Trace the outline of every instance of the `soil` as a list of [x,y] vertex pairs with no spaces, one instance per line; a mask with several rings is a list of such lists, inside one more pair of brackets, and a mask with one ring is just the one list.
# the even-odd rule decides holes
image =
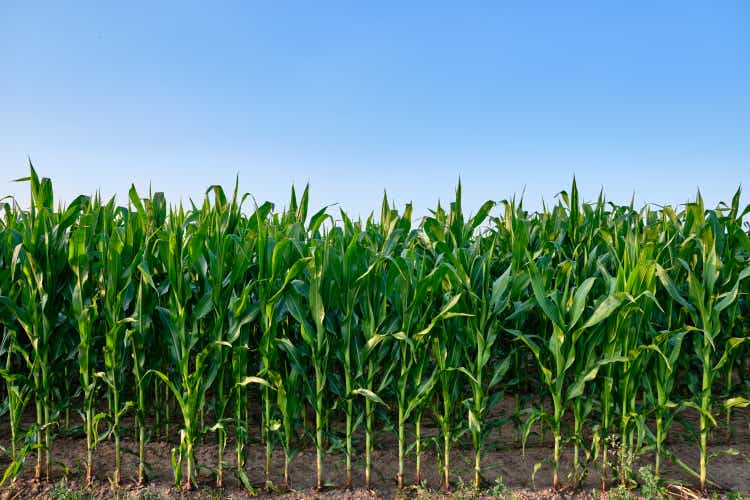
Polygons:
[[[16,481],[0,490],[0,498],[60,497],[66,490],[88,493],[95,498],[179,498],[183,496],[198,498],[244,498],[250,496],[234,475],[234,446],[230,439],[225,454],[224,488],[214,487],[217,451],[212,435],[206,438],[207,443],[197,447],[197,461],[200,466],[197,489],[186,494],[173,486],[170,452],[176,444],[176,437],[169,441],[154,441],[147,444],[147,460],[150,467],[148,486],[136,488],[137,446],[130,431],[122,439],[122,485],[114,490],[108,481],[112,471],[114,446],[110,439],[100,443],[95,450],[95,484],[90,489],[85,486],[85,440],[81,437],[55,437],[52,448],[51,482],[35,483],[32,479],[35,456],[27,456],[24,470]],[[430,437],[439,438],[437,430],[423,421],[423,445],[422,470],[423,488],[411,487],[399,492],[396,484],[397,448],[393,432],[381,429],[376,438],[376,448],[373,453],[372,489],[344,489],[345,459],[342,452],[327,453],[324,462],[324,478],[331,484],[321,491],[315,491],[315,449],[310,445],[296,455],[290,466],[291,491],[266,491],[263,487],[265,466],[265,448],[260,442],[249,445],[246,473],[255,486],[258,497],[291,498],[444,498],[450,495],[440,491],[441,479],[435,445],[430,444]],[[549,459],[551,455],[551,434],[530,436],[524,453],[516,436],[514,424],[508,422],[493,433],[482,460],[483,474],[488,481],[486,497],[512,495],[519,498],[583,497],[600,498],[600,479],[596,465],[592,464],[580,490],[574,494],[565,490],[556,496],[550,488],[552,469]],[[750,496],[750,410],[735,410],[733,417],[733,436],[728,439],[723,429],[715,430],[709,452],[718,454],[709,464],[709,477],[716,485],[712,490],[720,495],[731,491]],[[454,446],[451,454],[452,496],[471,496],[473,476],[473,452],[467,434]],[[697,469],[698,449],[696,442],[679,424],[674,424],[667,446],[685,463]],[[693,497],[697,481],[677,465],[668,460],[663,465],[663,476],[672,483],[671,492],[678,496]],[[283,483],[283,452],[278,446],[273,453],[272,480],[277,486]],[[364,456],[358,453],[354,458],[353,485],[363,485]],[[565,484],[572,458],[572,444],[568,444],[563,455],[560,477]],[[405,465],[407,485],[414,482],[413,450]],[[631,466],[634,471],[653,462],[653,455],[645,453]],[[0,426],[0,444],[6,445],[8,430],[6,420]],[[364,447],[363,436],[358,432],[354,448],[360,452]],[[512,401],[506,400],[500,405],[507,415],[512,406]],[[3,455],[0,459],[0,468],[5,469],[9,460]],[[738,454],[719,453],[727,448],[733,448]],[[540,464],[533,479],[535,464]],[[613,454],[610,463],[618,461]]]

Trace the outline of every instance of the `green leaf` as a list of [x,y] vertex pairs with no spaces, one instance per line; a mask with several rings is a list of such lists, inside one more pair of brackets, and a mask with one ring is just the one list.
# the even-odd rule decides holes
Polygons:
[[604,365],[619,362],[624,362],[628,359],[624,357],[615,357],[601,360],[593,367],[583,374],[578,376],[573,383],[570,385],[566,394],[566,402],[579,397],[584,394],[583,393],[586,383],[595,379],[600,368]]
[[578,321],[583,313],[588,295],[596,280],[593,276],[585,280],[577,289],[574,295],[570,315],[569,329],[572,329]]
[[305,268],[308,262],[312,258],[306,257],[296,261],[292,266],[288,269],[283,282],[281,286],[277,291],[268,301],[268,303],[273,304],[280,298],[291,281],[298,276],[301,271]]
[[672,298],[690,312],[694,314],[695,308],[689,303],[688,303],[677,289],[667,273],[658,263],[656,266],[656,272],[662,284]]
[[541,308],[546,317],[562,330],[564,327],[560,312],[556,305],[548,299],[541,276],[535,262],[529,256],[529,267],[533,292],[537,303]]
[[614,295],[609,295],[596,309],[589,319],[583,324],[582,329],[586,329],[592,327],[608,318],[621,305],[622,301],[620,298]]
[[490,304],[494,314],[499,314],[501,310],[507,303],[506,291],[508,290],[508,286],[510,282],[511,274],[510,276],[512,266],[508,266],[504,273],[493,282]]

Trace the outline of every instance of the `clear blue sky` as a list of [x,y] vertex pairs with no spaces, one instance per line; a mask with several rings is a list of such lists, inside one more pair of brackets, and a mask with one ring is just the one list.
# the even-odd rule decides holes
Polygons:
[[614,201],[627,202],[635,190],[638,201],[682,203],[700,187],[710,203],[729,198],[740,183],[750,194],[750,2],[536,2],[454,2],[448,7],[435,2],[222,2],[222,7],[201,2],[38,2],[0,1],[0,192],[28,200],[25,187],[7,181],[26,174],[26,157],[30,155],[40,173],[52,178],[62,199],[97,190],[123,197],[130,183],[165,191],[171,200],[199,198],[210,183],[230,185],[239,172],[241,188],[259,198],[284,203],[291,183],[311,182],[313,205],[339,202],[351,212],[365,214],[378,206],[384,188],[400,204],[413,200],[419,213],[451,196],[458,176],[462,177],[467,207],[475,208],[485,199],[500,199],[526,188],[526,205],[537,208],[542,197],[548,201],[576,175],[585,198],[592,199],[601,187]]

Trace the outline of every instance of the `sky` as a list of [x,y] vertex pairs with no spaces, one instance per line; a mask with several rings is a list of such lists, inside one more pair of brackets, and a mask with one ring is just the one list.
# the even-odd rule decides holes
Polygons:
[[646,203],[683,203],[700,189],[709,205],[730,198],[740,184],[750,193],[750,1],[583,2],[219,2],[36,2],[5,0],[0,3],[0,193],[28,204],[28,186],[10,181],[27,174],[29,157],[40,175],[51,177],[59,200],[97,191],[124,201],[131,182],[140,190],[164,191],[171,202],[200,200],[210,184],[232,185],[238,175],[241,191],[285,205],[291,185],[311,184],[311,209],[334,203],[362,217],[379,208],[384,189],[398,206],[413,201],[417,215],[450,198],[460,177],[466,209],[475,210],[484,201],[524,193],[525,206],[535,210],[568,186],[575,175],[584,199],[593,200],[602,188],[611,201]]

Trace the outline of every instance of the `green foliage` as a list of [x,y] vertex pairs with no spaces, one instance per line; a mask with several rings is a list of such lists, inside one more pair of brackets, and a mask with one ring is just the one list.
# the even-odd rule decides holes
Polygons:
[[[729,203],[706,210],[700,197],[682,207],[636,208],[608,203],[601,194],[594,202],[582,202],[575,182],[553,204],[531,214],[519,200],[487,201],[472,215],[464,214],[460,183],[448,208],[439,205],[426,217],[414,221],[411,204],[399,212],[384,195],[379,215],[355,220],[344,212],[308,211],[309,187],[298,197],[294,189],[283,211],[242,194],[211,186],[200,204],[168,206],[162,193],[140,194],[131,186],[126,206],[84,195],[56,208],[50,179],[39,178],[32,166],[28,178],[32,202],[26,210],[7,197],[0,205],[0,365],[2,413],[11,431],[4,448],[10,459],[2,484],[19,475],[27,457],[36,454],[35,478],[48,478],[54,435],[69,430],[71,411],[80,413],[87,444],[87,479],[93,480],[91,465],[97,444],[106,438],[115,441],[112,483],[120,483],[120,440],[132,415],[138,448],[138,483],[148,480],[147,441],[158,439],[173,442],[172,463],[176,485],[190,490],[199,482],[198,471],[212,470],[217,488],[222,488],[228,443],[236,447],[236,476],[252,495],[254,478],[248,477],[247,443],[261,439],[266,448],[265,485],[273,491],[271,455],[275,445],[284,449],[284,487],[289,489],[289,468],[299,450],[315,442],[318,487],[325,485],[324,454],[343,450],[349,486],[358,454],[363,451],[365,484],[370,485],[373,449],[379,429],[396,434],[398,485],[407,484],[406,456],[413,451],[416,484],[422,484],[421,463],[425,442],[436,446],[444,490],[451,489],[451,452],[457,442],[474,448],[473,484],[459,486],[459,494],[506,493],[503,485],[484,477],[482,457],[497,428],[511,422],[525,447],[533,434],[552,433],[552,485],[560,488],[559,463],[563,448],[574,449],[570,485],[577,489],[590,469],[598,471],[604,489],[610,487],[610,470],[616,471],[622,496],[637,482],[648,496],[662,495],[661,463],[667,457],[696,476],[702,489],[710,485],[708,440],[723,414],[727,433],[731,430],[731,414],[749,405],[748,366],[748,296],[750,281],[750,238],[738,192]],[[696,413],[698,464],[686,464],[666,446],[672,425],[687,412]],[[219,452],[215,464],[198,464],[195,447],[214,438]],[[633,470],[647,452],[654,452],[654,468]],[[498,403],[509,395],[516,407],[505,413]],[[22,420],[26,406],[34,406],[35,422]],[[439,428],[439,436],[423,436],[423,425]]]

